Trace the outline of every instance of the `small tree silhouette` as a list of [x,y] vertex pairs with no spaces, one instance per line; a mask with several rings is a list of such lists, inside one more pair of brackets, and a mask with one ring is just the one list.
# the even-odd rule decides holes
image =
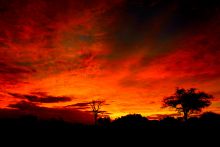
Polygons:
[[175,108],[178,112],[183,113],[184,117],[184,120],[187,121],[189,114],[193,113],[197,111],[198,113],[198,111],[200,112],[202,108],[207,107],[211,104],[211,103],[210,99],[214,97],[204,92],[198,91],[194,88],[187,89],[187,90],[183,88],[177,88],[175,93],[172,96],[166,97],[163,99],[163,107],[170,107]]
[[94,121],[95,125],[97,125],[98,119],[98,114],[102,112],[101,110],[100,112],[101,107],[104,103],[106,101],[100,100],[94,100],[90,102],[89,103],[89,104],[91,108],[94,115]]

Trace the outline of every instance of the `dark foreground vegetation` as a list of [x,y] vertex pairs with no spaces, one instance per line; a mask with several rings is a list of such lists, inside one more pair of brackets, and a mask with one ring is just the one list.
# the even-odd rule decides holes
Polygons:
[[215,113],[210,112],[206,112],[199,117],[192,117],[185,121],[182,118],[166,117],[160,120],[150,120],[144,117],[139,114],[131,114],[124,116],[118,118],[112,121],[108,118],[98,118],[98,125],[91,125],[81,124],[66,122],[61,119],[57,119],[43,120],[39,119],[35,116],[29,115],[23,116],[19,118],[0,118],[0,127],[3,132],[3,130],[12,131],[16,130],[29,131],[66,131],[83,130],[87,131],[91,130],[121,130],[125,129],[136,130],[179,130],[183,129],[186,130],[193,130],[198,129],[196,130],[213,129],[220,129],[220,115]]
[[123,116],[113,121],[107,118],[98,119],[97,125],[75,124],[56,119],[46,120],[41,120],[34,116],[25,116],[18,118],[10,118],[0,119],[0,127],[1,141],[7,140],[7,144],[19,143],[21,146],[25,143],[29,145],[27,141],[31,142],[35,144],[41,144],[46,141],[47,142],[55,144],[58,142],[63,146],[69,146],[72,142],[73,146],[77,146],[74,144],[98,144],[95,146],[103,146],[101,142],[113,145],[117,142],[124,144],[130,144],[132,141],[134,146],[140,146],[144,143],[163,144],[170,144],[170,146],[175,146],[176,142],[182,144],[187,144],[192,141],[197,144],[203,144],[204,141],[211,143],[214,141],[218,141],[218,136],[220,129],[220,115],[210,112],[202,114],[199,118],[190,117],[186,123],[183,119],[177,118],[169,117],[159,120],[150,120],[138,114],[132,114],[125,116]]

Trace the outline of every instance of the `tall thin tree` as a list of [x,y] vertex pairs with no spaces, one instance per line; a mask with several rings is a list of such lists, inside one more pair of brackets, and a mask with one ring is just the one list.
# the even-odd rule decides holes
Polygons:
[[98,119],[98,114],[102,112],[101,110],[100,112],[101,107],[104,103],[106,101],[100,100],[94,100],[90,102],[89,103],[89,104],[92,110],[94,117],[94,124],[97,125]]

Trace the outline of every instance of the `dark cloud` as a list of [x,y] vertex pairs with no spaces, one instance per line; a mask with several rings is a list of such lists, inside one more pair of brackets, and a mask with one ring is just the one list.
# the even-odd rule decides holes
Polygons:
[[84,107],[89,106],[90,103],[89,102],[86,102],[82,103],[78,103],[71,105],[68,106],[79,107]]
[[[38,1],[24,0],[20,1],[16,0],[0,0],[0,18],[1,16],[0,25],[0,56],[1,60],[7,63],[7,68],[0,68],[0,73],[15,73],[17,76],[9,75],[3,77],[0,75],[4,82],[11,80],[11,84],[18,83],[20,78],[17,74],[20,73],[30,74],[29,71],[36,70],[39,72],[31,76],[31,77],[40,75],[42,78],[45,73],[56,74],[64,71],[65,70],[75,70],[88,67],[87,63],[83,65],[86,62],[76,59],[74,59],[77,55],[76,51],[85,47],[88,48],[96,41],[95,29],[93,29],[93,20],[108,7],[117,0],[106,1],[98,0],[94,0],[90,1],[86,0],[79,1],[73,0],[36,0]],[[11,63],[9,67],[7,62]],[[64,64],[60,64],[61,60]],[[24,75],[25,79],[28,75]]]
[[8,107],[13,108],[15,108],[21,110],[36,110],[42,107],[37,106],[35,103],[23,101],[21,101],[15,104],[9,104]]
[[[97,101],[87,102],[83,102],[70,105],[65,106],[68,107],[70,107],[71,109],[71,107],[76,109],[83,110],[86,112],[93,112],[90,104],[93,102],[99,102],[99,99],[98,101],[97,99]],[[98,112],[100,113],[108,115],[106,114],[110,114],[106,111],[101,110],[101,111]],[[103,102],[102,103],[102,105],[108,105],[110,104],[104,103],[105,101],[100,101],[100,102]]]
[[4,118],[17,117],[24,115],[33,115],[38,117],[42,119],[48,119],[55,118],[62,119],[65,121],[71,122],[74,123],[93,123],[93,118],[91,114],[90,116],[90,113],[80,111],[76,109],[70,108],[51,108],[43,107],[39,106],[32,102],[20,101],[20,102],[13,104],[9,104],[8,107],[11,108],[15,108],[13,109],[0,109],[0,118]]
[[34,95],[25,95],[23,96],[29,100],[29,101],[34,102],[47,103],[51,103],[64,102],[71,101],[71,98],[63,96],[59,97],[52,96],[48,96],[43,98],[40,98]]
[[38,94],[36,95],[28,95],[24,94],[12,93],[7,93],[10,95],[16,98],[19,98],[26,99],[31,102],[47,103],[54,103],[63,102],[67,102],[73,100],[69,97],[63,96],[51,96],[45,95],[47,94],[42,92],[38,92],[34,94]]
[[48,95],[47,92],[33,92],[29,93],[32,95],[36,95],[44,97]]
[[136,54],[141,51],[146,53],[148,58],[151,56],[155,57],[155,56],[166,53],[173,49],[166,45],[173,42],[177,39],[184,34],[192,35],[192,32],[201,32],[202,28],[206,27],[206,23],[213,19],[218,14],[220,6],[218,2],[211,2],[211,3],[207,0],[197,0],[193,1],[187,0],[169,0],[165,1],[157,0],[159,1],[149,0],[140,0],[134,1],[130,0],[126,0],[119,4],[104,12],[100,19],[101,24],[96,26],[103,27],[103,32],[105,32],[104,40],[108,43],[112,51],[111,58],[120,58],[124,57],[128,55],[132,55]]
[[16,98],[23,98],[25,97],[21,94],[15,93],[11,93],[9,92],[8,94]]
[[[90,104],[90,102],[80,102],[82,103],[71,104],[73,105],[68,105],[65,107],[72,107],[76,109],[82,110],[86,110],[91,109]],[[90,111],[89,110],[89,112],[90,112]]]
[[[66,69],[72,70],[80,68],[85,68],[89,66],[87,62],[81,61],[70,59],[61,59],[58,61],[54,61],[54,58],[58,59],[58,56],[63,54],[61,48],[73,47],[75,49],[84,48],[84,42],[87,49],[92,44],[98,42],[104,43],[110,51],[110,55],[104,56],[104,58],[109,57],[112,59],[131,56],[141,51],[146,56],[143,60],[147,62],[157,55],[166,53],[174,48],[167,46],[168,42],[175,42],[176,34],[186,32],[191,32],[195,29],[193,24],[198,27],[197,23],[205,22],[212,18],[211,16],[217,12],[219,2],[208,2],[208,0],[196,0],[192,2],[189,0],[184,1],[180,0],[175,1],[171,0],[164,1],[160,0],[125,0],[116,2],[96,0],[90,1],[84,0],[80,1],[62,0],[64,1],[56,0],[52,1],[48,0],[40,0],[36,1],[26,0],[21,1],[13,0],[9,1],[3,0],[0,3],[0,15],[2,19],[0,21],[0,27],[3,28],[0,32],[0,43],[2,50],[0,50],[0,57],[9,60],[18,58],[19,64],[26,65],[29,67],[37,65],[39,70],[49,71],[47,69],[52,66],[56,66],[56,72]],[[24,66],[18,66],[13,63],[13,66],[6,69],[0,69],[0,72],[13,72],[18,73],[32,71]],[[32,53],[36,53],[36,57],[32,59],[31,51],[38,49]],[[61,66],[60,61],[71,66]],[[188,30],[188,27],[193,27],[193,29]],[[91,22],[91,25],[86,24]],[[61,30],[66,27],[67,29]]]
[[[79,107],[69,105],[69,106],[66,107],[72,107],[79,110],[87,110],[92,108],[88,106],[81,107],[77,106]],[[85,111],[88,112],[93,112],[91,111]]]
[[0,62],[0,74],[17,74],[15,75],[20,74],[25,74],[35,72],[35,71],[34,69],[30,69],[26,67],[18,66],[12,65],[14,64],[10,65],[9,63]]
[[[14,63],[10,62],[12,61],[5,62],[7,61],[0,61],[0,82],[6,84],[4,83],[15,84],[21,81],[26,77],[34,74],[35,72],[36,74],[36,70],[34,68],[25,66],[18,65]],[[0,56],[1,58],[1,54]]]
[[[102,41],[103,40],[111,46],[112,56],[117,56],[121,57],[128,54],[133,54],[143,49],[143,45],[147,49],[151,48],[151,54],[156,53],[165,52],[170,48],[162,47],[156,44],[164,45],[164,41],[167,38],[175,39],[175,32],[181,32],[189,26],[204,22],[212,18],[211,16],[216,14],[219,7],[219,2],[217,1],[210,2],[207,0],[197,0],[193,1],[187,0],[169,0],[165,1],[161,0],[129,0],[119,1],[113,5],[114,2],[97,0],[90,1],[84,0],[80,1],[62,0],[64,1],[56,0],[52,1],[48,0],[41,0],[35,1],[25,0],[21,2],[16,0],[12,0],[9,2],[5,0],[0,1],[1,6],[0,10],[1,18],[0,25],[4,28],[1,33],[2,42],[3,46],[7,46],[12,47],[11,43],[20,44],[37,43],[42,42],[42,46],[56,46],[57,40],[57,29],[73,20],[80,25],[72,26],[78,28],[83,28],[84,31],[72,35],[67,32],[67,39],[65,34],[62,39],[72,46],[79,40],[83,42],[92,42],[97,39]],[[90,18],[94,18],[96,26],[91,26],[92,30],[97,30],[105,34],[101,39],[91,35],[91,31],[87,31],[85,22],[81,21],[80,16],[87,11],[91,13]]]
[[[57,35],[57,29],[62,26],[71,22],[72,21],[76,21],[76,23],[79,21],[83,22],[81,17],[84,17],[85,21],[87,18],[83,15],[89,11],[91,11],[90,13],[95,15],[103,5],[111,2],[108,2],[97,0],[90,1],[86,0],[77,1],[75,0],[40,0],[36,1],[26,0],[19,1],[15,0],[6,1],[8,0],[0,0],[0,15],[2,19],[0,21],[0,27],[5,29],[0,30],[0,41],[2,45],[10,47],[14,44],[18,45],[37,44],[41,43],[41,47],[48,49],[52,47],[52,48],[56,47]],[[79,40],[86,41],[92,39],[86,35],[79,35]]]
[[[155,26],[149,25],[149,22],[151,22],[153,18],[152,13],[154,10],[149,9],[151,4],[148,0],[148,2],[142,1],[132,1],[128,0],[130,1],[125,1],[121,4],[116,6],[109,10],[105,12],[101,18],[100,18],[104,24],[98,26],[103,26],[103,30],[106,31],[106,35],[104,38],[106,42],[110,45],[110,49],[112,49],[112,58],[118,58],[135,53],[143,49],[140,44],[144,41],[146,42],[145,38],[147,38],[147,36],[153,35],[150,29]],[[108,18],[112,21],[108,24],[105,22],[109,22]]]

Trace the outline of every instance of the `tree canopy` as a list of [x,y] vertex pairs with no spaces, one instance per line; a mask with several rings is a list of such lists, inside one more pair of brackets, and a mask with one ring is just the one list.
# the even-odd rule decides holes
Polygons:
[[210,101],[213,97],[213,96],[204,92],[200,91],[199,91],[195,88],[186,89],[182,88],[177,88],[174,94],[163,99],[163,107],[170,107],[174,108],[179,112],[184,114],[184,120],[186,120],[188,119],[188,115],[195,112],[199,112],[203,109],[201,108],[208,107],[211,103],[211,101]]

